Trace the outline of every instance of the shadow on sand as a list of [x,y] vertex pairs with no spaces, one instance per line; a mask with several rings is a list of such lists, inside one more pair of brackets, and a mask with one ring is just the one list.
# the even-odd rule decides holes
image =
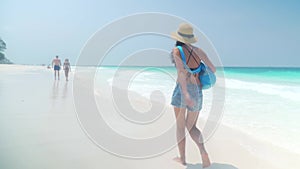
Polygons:
[[[209,169],[238,169],[238,168],[228,164],[214,163],[212,163],[210,167],[206,168]],[[197,163],[199,164],[187,164],[187,165],[186,169],[202,169],[202,164]]]

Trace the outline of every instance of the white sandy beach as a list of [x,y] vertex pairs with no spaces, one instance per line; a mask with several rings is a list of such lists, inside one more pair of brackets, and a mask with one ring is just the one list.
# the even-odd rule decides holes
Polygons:
[[[103,150],[97,146],[90,140],[82,129],[77,118],[73,97],[72,82],[72,75],[69,82],[66,82],[62,71],[61,72],[61,81],[53,81],[53,71],[40,66],[0,65],[0,129],[1,133],[0,146],[0,168],[7,169],[109,169],[181,169],[185,168],[190,169],[202,168],[201,163],[200,156],[195,145],[189,136],[187,142],[187,166],[183,166],[171,160],[177,155],[177,149],[176,147],[161,155],[150,158],[142,159],[136,159],[124,158],[113,155]],[[285,168],[294,169],[300,168],[300,155],[260,140],[254,138],[240,131],[221,124],[214,135],[206,144],[212,163],[211,169],[281,169]],[[100,100],[106,100],[110,94],[103,86],[103,91],[100,90],[100,94],[96,98]],[[172,107],[168,106],[167,112],[171,115],[166,124],[175,122]],[[132,99],[143,107],[143,100]],[[199,120],[199,126],[204,121]]]

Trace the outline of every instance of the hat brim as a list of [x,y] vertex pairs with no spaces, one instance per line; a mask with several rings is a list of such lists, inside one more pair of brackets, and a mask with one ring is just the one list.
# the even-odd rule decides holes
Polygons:
[[181,36],[176,32],[172,32],[170,36],[171,36],[171,38],[181,42],[191,44],[191,43],[195,43],[199,40],[198,39],[197,37],[190,38],[186,38]]

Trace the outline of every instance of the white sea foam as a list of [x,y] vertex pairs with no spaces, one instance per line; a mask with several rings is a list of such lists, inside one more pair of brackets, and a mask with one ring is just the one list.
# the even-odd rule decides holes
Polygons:
[[[300,118],[297,112],[300,108],[297,104],[300,100],[300,87],[291,84],[277,83],[271,82],[266,79],[265,81],[253,82],[238,78],[225,78],[226,97],[225,104],[225,109],[222,123],[223,123],[247,133],[255,137],[300,154],[300,144],[299,146],[300,138],[299,134],[300,126],[296,120]],[[156,90],[161,91],[167,99],[165,103],[169,105],[173,89],[176,83],[173,78],[176,72],[172,72],[170,76],[160,71],[149,71],[141,72],[131,78],[129,85],[128,87],[123,81],[127,81],[129,77],[126,75],[133,70],[126,70],[115,76],[112,72],[110,77],[107,76],[107,82],[112,86],[122,87],[135,92],[147,98],[150,98],[151,93]],[[205,118],[211,105],[211,100],[212,98],[209,91],[204,91],[204,105],[201,116]]]
[[248,82],[235,79],[226,79],[226,88],[233,89],[248,90],[264,94],[271,95],[279,96],[286,99],[290,99],[292,101],[300,101],[300,86],[294,86],[278,84],[273,84],[257,82]]

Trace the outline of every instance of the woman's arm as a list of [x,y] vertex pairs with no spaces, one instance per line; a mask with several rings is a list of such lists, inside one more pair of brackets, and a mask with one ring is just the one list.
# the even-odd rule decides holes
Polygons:
[[207,56],[206,53],[199,48],[197,48],[196,52],[197,54],[200,58],[212,71],[214,73],[216,72],[216,68],[215,67]]
[[177,79],[180,86],[185,99],[187,105],[189,106],[193,106],[193,104],[192,100],[191,100],[187,89],[187,85],[186,81],[187,77],[187,72],[184,68],[183,62],[182,62],[179,50],[176,48],[174,48],[173,51],[173,55],[177,71],[177,75],[178,75]]

